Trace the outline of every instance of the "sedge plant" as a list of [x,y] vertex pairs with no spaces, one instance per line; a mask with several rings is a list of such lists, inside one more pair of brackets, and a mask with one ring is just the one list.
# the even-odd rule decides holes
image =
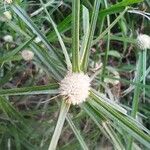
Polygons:
[[[32,84],[37,80],[35,78],[30,84],[31,86],[18,88],[6,89],[0,89],[0,107],[2,111],[8,119],[2,127],[7,133],[11,132],[11,136],[3,134],[5,138],[0,142],[3,143],[8,136],[7,147],[16,147],[18,150],[23,148],[28,149],[42,149],[55,150],[59,145],[59,141],[65,125],[70,127],[78,142],[74,144],[74,141],[68,142],[62,149],[82,149],[86,150],[94,148],[95,150],[95,145],[91,145],[87,143],[84,134],[76,124],[71,114],[72,112],[79,120],[84,116],[88,117],[92,122],[99,132],[103,134],[111,143],[115,149],[120,150],[131,149],[132,145],[135,148],[150,148],[150,132],[144,125],[135,118],[138,112],[139,97],[141,93],[141,89],[146,91],[150,87],[146,85],[145,79],[146,77],[145,73],[148,69],[143,69],[143,85],[140,81],[142,76],[141,69],[141,62],[143,65],[143,54],[139,54],[139,61],[136,82],[130,82],[126,80],[124,82],[130,83],[134,85],[133,106],[131,112],[131,117],[128,113],[131,109],[120,103],[115,101],[114,95],[106,82],[106,80],[114,86],[118,86],[122,80],[118,78],[119,74],[115,69],[108,66],[109,55],[120,57],[118,53],[110,50],[110,40],[112,39],[124,42],[135,44],[136,40],[123,37],[121,38],[111,35],[111,30],[126,14],[130,8],[129,5],[140,2],[142,0],[124,0],[109,7],[107,0],[102,1],[98,0],[91,1],[89,0],[72,0],[71,3],[64,2],[65,7],[69,5],[71,12],[60,24],[55,23],[53,13],[56,11],[54,5],[58,8],[63,2],[55,0],[46,3],[42,0],[40,0],[40,8],[34,11],[30,17],[25,10],[26,5],[19,0],[9,1],[5,0],[5,8],[12,12],[13,17],[10,19],[4,17],[4,21],[14,34],[16,33],[25,40],[13,50],[5,52],[0,60],[2,70],[4,69],[15,61],[19,62],[23,59],[27,64],[32,62],[42,70],[52,81],[46,85],[36,86]],[[60,108],[57,122],[49,121],[45,123],[40,119],[41,126],[46,126],[45,130],[42,128],[44,135],[42,139],[34,130],[28,119],[24,117],[27,112],[22,113],[16,109],[10,101],[12,96],[22,96],[37,95],[45,95],[50,95],[49,99],[38,103],[37,108],[40,108],[41,104],[45,104],[41,110],[45,109],[51,111],[51,105],[48,104],[53,100],[54,101],[53,108],[57,106]],[[92,71],[91,66],[96,66],[95,58],[92,54],[92,48],[96,47],[103,38],[107,41],[107,47],[103,54],[98,53],[98,56],[104,56],[104,61],[98,69]],[[40,16],[42,12],[41,20],[46,21],[51,30],[47,29],[44,34],[34,21],[34,16]],[[9,76],[4,76],[2,85],[9,81]],[[111,14],[116,14],[112,22],[110,18]],[[31,112],[29,116],[32,117],[36,112]],[[107,19],[107,26],[105,26],[105,16]],[[53,7],[52,11],[49,11],[49,6]],[[35,144],[35,137],[38,137],[37,143]],[[76,145],[73,148],[69,145]],[[8,126],[10,121],[11,127]],[[115,72],[115,76],[111,75]],[[45,110],[42,114],[46,114]],[[7,43],[9,48],[10,43]],[[21,122],[20,125],[17,121]],[[58,11],[61,15],[63,14]]]

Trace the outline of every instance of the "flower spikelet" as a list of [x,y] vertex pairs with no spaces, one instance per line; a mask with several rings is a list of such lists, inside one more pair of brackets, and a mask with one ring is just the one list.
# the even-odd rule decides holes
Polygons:
[[11,4],[12,2],[12,0],[5,0],[6,3]]
[[9,42],[9,43],[13,42],[13,37],[10,35],[5,35],[3,38],[3,39],[5,42]]
[[85,101],[89,94],[90,86],[90,79],[87,74],[86,76],[84,73],[70,73],[70,71],[60,83],[60,94],[63,96],[67,97],[67,102],[74,105],[78,104],[77,105]]
[[145,34],[140,34],[139,36],[138,34],[137,40],[137,44],[138,48],[142,50],[149,49],[150,49],[150,36],[149,36]]
[[22,56],[24,60],[29,61],[33,59],[34,55],[34,53],[32,51],[28,50],[24,50],[21,52],[21,56]]
[[12,0],[5,0],[6,3],[11,4],[12,2]]

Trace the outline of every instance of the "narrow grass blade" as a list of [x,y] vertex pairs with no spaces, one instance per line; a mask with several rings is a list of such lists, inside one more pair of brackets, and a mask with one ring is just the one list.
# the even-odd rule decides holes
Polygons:
[[65,70],[61,64],[59,63],[58,62],[58,61],[51,56],[49,52],[33,43],[33,44],[30,45],[30,46],[34,52],[37,56],[40,61],[47,67],[47,70],[53,78],[60,81],[62,78],[65,71]]
[[90,52],[91,46],[93,39],[94,33],[96,26],[97,19],[98,17],[99,9],[101,1],[99,0],[95,0],[94,5],[92,16],[91,21],[89,32],[88,41],[86,44],[86,49],[82,57],[83,58],[81,64],[82,71],[86,71],[87,69],[88,63]]
[[127,11],[128,8],[127,8],[121,13],[120,14],[110,25],[111,26],[109,26],[104,30],[106,31],[104,31],[93,41],[92,45],[94,45],[98,42],[99,42],[100,39],[104,37],[111,28],[120,20]]
[[[105,54],[103,63],[102,74],[101,80],[103,83],[106,70],[106,66],[108,61],[108,55],[110,48],[110,30],[108,30],[108,32],[107,36],[108,34],[107,39],[107,47],[105,51]],[[108,14],[107,16],[107,22],[108,28],[110,25],[110,18]],[[107,0],[104,0],[105,7],[108,8],[108,5]]]
[[115,148],[118,150],[125,150],[124,146],[122,145],[121,141],[118,136],[110,125],[109,123],[105,122],[102,123],[104,129],[105,129],[108,134],[112,140]]
[[[129,89],[126,90],[130,90],[130,92],[135,88],[135,85],[140,86],[142,88],[142,87],[147,89],[150,89],[150,86],[147,85],[145,84],[141,84],[139,83],[139,84],[137,84],[135,83],[135,77],[134,80],[133,80],[134,82],[131,82],[131,86],[129,87]],[[145,71],[141,77],[140,80],[142,82],[144,78],[144,75],[146,77],[150,73],[150,66]],[[126,93],[126,91],[123,92],[123,93]],[[143,63],[146,63],[146,62],[143,62]],[[144,64],[143,65],[144,66]],[[144,57],[144,56],[143,56]],[[144,58],[143,59],[144,59]],[[144,60],[143,60],[144,61]],[[146,66],[145,66],[146,67]],[[133,84],[133,85],[132,84]]]
[[45,6],[43,7],[41,7],[29,15],[32,17],[37,15],[41,12],[43,11],[44,7],[46,8],[49,6],[53,5],[53,4],[55,0],[52,0],[50,1],[43,5]]
[[126,109],[123,108],[115,102],[109,99],[103,94],[100,93],[93,89],[90,90],[93,92],[98,96],[99,96],[99,99],[100,97],[102,101],[108,105],[109,105],[121,113],[125,115],[127,114],[127,113]]
[[[146,65],[147,61],[147,49],[143,50],[142,54],[143,52],[143,68],[142,73],[143,71],[143,77],[142,75],[143,79],[143,85],[146,85],[146,73],[147,63]],[[145,102],[145,88],[143,88],[143,99]]]
[[[123,149],[124,149],[122,144],[121,143],[121,142],[117,135],[108,123],[109,123],[105,116],[102,114],[97,113],[93,107],[92,106],[88,106],[90,105],[86,103],[83,105],[82,106],[82,107],[84,110],[90,117],[99,128],[100,130],[105,136],[106,137],[115,145],[113,146],[118,148],[118,150]],[[89,99],[89,101],[91,100],[93,99]]]
[[49,50],[51,54],[57,58],[57,54],[56,53],[52,48],[50,45],[50,44],[46,38],[40,31],[37,27],[32,21],[26,13],[24,10],[23,12],[23,10],[19,5],[15,4],[11,6],[11,7],[16,14],[23,20],[21,21],[24,21],[26,25],[30,27],[30,28],[33,32],[33,33],[37,35],[46,46]]
[[72,68],[74,72],[78,72],[80,70],[79,63],[79,29],[80,23],[79,25],[80,17],[80,0],[73,0],[72,3],[72,23],[73,21],[72,28]]
[[62,102],[60,111],[58,119],[55,130],[52,137],[48,150],[55,150],[57,146],[58,141],[63,127],[66,117],[68,110],[69,112],[70,104],[67,103],[63,100]]
[[15,55],[20,51],[24,49],[26,47],[33,41],[34,37],[30,39],[24,43],[19,46],[15,49],[5,54],[4,55],[1,59],[0,57],[0,63],[1,63],[5,62],[9,60],[13,57],[15,56],[13,55]]
[[[50,73],[53,78],[57,80],[61,80],[62,78],[62,76],[65,71],[64,71],[65,69],[63,65],[62,59],[59,59],[59,63],[54,57],[50,55],[49,51],[48,51],[45,49],[44,49],[33,43],[31,43],[30,46],[36,55],[37,55],[41,62],[42,63],[47,67],[47,71]],[[15,31],[26,37],[27,39],[31,38],[30,36],[17,25],[15,24],[11,21],[10,21],[8,22],[7,22],[10,27]]]
[[[138,110],[139,98],[141,91],[139,90],[141,90],[139,86],[136,86],[134,90],[134,94],[132,107],[131,116],[134,118],[136,118]],[[141,50],[139,53],[139,57],[137,67],[137,71],[136,78],[135,82],[138,83],[142,82],[140,80],[140,79],[142,75],[143,61],[143,53]],[[129,138],[128,150],[131,150],[132,148],[133,139],[134,138],[130,137]]]
[[68,70],[72,70],[72,65],[70,60],[69,55],[66,48],[64,43],[59,32],[55,23],[52,19],[47,10],[47,9],[44,4],[42,0],[39,1],[41,2],[43,9],[44,7],[45,12],[47,16],[46,19],[47,17],[47,19],[52,25],[57,35],[58,39],[63,51],[65,58]]
[[[103,121],[106,121],[106,119],[102,114],[98,114],[92,106],[87,103],[84,103],[82,106],[82,108],[90,117],[98,127],[103,134],[109,139],[109,135],[107,133],[104,129],[102,125],[101,125]],[[91,100],[90,98],[89,100]]]
[[142,124],[140,128],[139,125],[136,124],[140,124],[135,120],[131,119],[129,116],[122,114],[119,112],[115,110],[115,109],[108,105],[103,103],[104,102],[100,100],[102,99],[100,98],[92,92],[91,91],[90,96],[95,100],[96,100],[96,102],[94,101],[89,101],[89,103],[95,107],[95,108],[99,110],[99,112],[100,112],[108,118],[115,121],[115,122],[119,122],[120,127],[130,134],[131,135],[137,140],[143,144],[147,147],[149,147],[150,145],[150,135],[149,137],[150,132],[149,132],[146,130],[143,131],[143,129]]
[[5,97],[0,96],[0,109],[10,118],[14,118],[19,120],[23,122],[23,124],[25,120],[24,119],[18,111],[16,111],[16,110],[11,104]]
[[83,150],[88,150],[87,144],[85,143],[81,135],[80,136],[80,132],[76,127],[71,119],[70,115],[68,114],[66,118],[66,119],[68,122],[70,126],[77,138]]
[[29,125],[28,123],[23,117],[20,112],[19,113],[8,100],[4,97],[0,96],[0,108],[1,112],[3,112],[8,118],[9,123],[7,124],[5,124],[7,129],[8,129],[8,133],[17,140],[18,137],[20,139],[18,139],[19,141],[18,146],[16,145],[18,148],[20,144],[23,144],[28,150],[30,146],[30,149],[37,149],[37,147],[33,145],[27,140],[32,131],[32,129]]
[[83,59],[86,51],[86,48],[88,40],[89,32],[90,24],[89,20],[90,22],[89,13],[88,9],[84,6],[83,7],[83,16],[82,14],[83,22],[83,34],[84,34],[81,47],[80,53],[81,55],[80,54],[81,58],[81,63]]
[[[133,102],[131,115],[134,119],[135,118],[138,110],[139,99],[140,93],[140,87],[138,86],[136,86],[134,90],[134,93]],[[140,83],[140,79],[142,74],[142,70],[143,64],[142,66],[143,62],[143,55],[141,51],[139,54],[139,60],[138,61],[137,68],[136,81],[135,81],[138,85]]]
[[[71,14],[67,16],[63,21],[58,24],[57,23],[57,28],[60,34],[61,34],[67,31],[71,28],[71,18],[72,18]],[[48,32],[47,38],[51,41],[49,42],[54,42],[58,40],[57,37],[56,33],[57,32],[53,31],[49,33]]]
[[[129,81],[125,79],[120,79],[122,78],[118,79],[120,78],[115,78],[110,76],[106,76],[106,78],[107,78],[120,81],[123,82],[123,83],[129,85],[127,84],[131,84],[134,85],[133,90],[135,86],[139,86],[140,88],[144,88],[149,90],[150,88],[150,86],[148,85],[144,85],[141,83],[137,83],[133,81]],[[149,67],[149,69],[150,69],[150,68]],[[148,71],[149,71],[149,70],[148,69]],[[142,78],[141,79],[142,81]]]
[[49,95],[54,94],[58,94],[59,92],[58,88],[58,84],[50,84],[52,85],[42,86],[43,85],[39,86],[25,87],[21,88],[7,89],[0,89],[0,95],[6,96],[17,95],[27,95],[42,94],[51,94]]
[[126,7],[133,4],[142,2],[144,0],[122,0],[122,1],[117,3],[113,5],[108,8],[101,11],[100,12],[100,16],[105,16],[105,15],[117,13],[121,11]]

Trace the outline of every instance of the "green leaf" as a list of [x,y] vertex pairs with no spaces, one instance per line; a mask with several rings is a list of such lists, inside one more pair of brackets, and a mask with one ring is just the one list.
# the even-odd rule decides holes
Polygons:
[[105,16],[105,15],[117,13],[123,10],[124,8],[125,10],[125,7],[130,5],[138,3],[143,2],[143,0],[122,0],[122,1],[117,3],[114,5],[113,5],[110,7],[104,10],[100,11],[99,15],[100,13],[100,16]]
[[66,103],[64,99],[62,102],[60,111],[57,123],[55,129],[55,130],[52,137],[48,150],[55,150],[57,146],[58,141],[63,127],[66,117],[68,110],[69,112],[70,104]]
[[[136,86],[134,90],[134,93],[132,107],[131,116],[134,118],[136,118],[138,110],[139,98],[140,98],[141,88],[138,86]],[[139,58],[137,66],[136,82],[137,83],[139,84],[141,82],[140,79],[142,74],[143,60],[143,53],[141,50],[139,53]],[[129,141],[128,148],[129,150],[133,150],[132,149],[133,138],[131,137],[129,137]]]
[[90,25],[89,34],[88,32],[89,36],[88,34],[88,40],[85,44],[87,45],[83,47],[86,47],[86,51],[85,49],[83,56],[81,57],[84,58],[80,61],[82,61],[81,64],[81,70],[86,72],[88,64],[89,57],[90,55],[90,51],[94,35],[94,33],[96,26],[97,19],[98,17],[99,9],[101,1],[99,0],[95,0],[94,5],[94,7],[91,20]]
[[93,106],[101,113],[117,123],[119,123],[120,127],[121,127],[127,132],[147,147],[149,147],[150,145],[150,135],[149,137],[150,132],[147,130],[141,125],[139,127],[139,123],[135,120],[126,115],[123,114],[117,111],[116,109],[105,103],[100,99],[98,95],[92,92],[91,91],[90,96],[96,101],[89,101],[89,103]]
[[111,126],[112,125],[108,122],[103,122],[103,124],[102,124],[104,129],[105,129],[108,134],[112,140],[115,148],[118,150],[125,150],[125,149],[121,142],[120,138],[116,133]]
[[20,51],[24,49],[26,47],[33,41],[34,37],[30,39],[24,43],[20,45],[20,46],[13,50],[7,53],[1,58],[0,59],[0,63],[2,63],[8,61],[13,57],[15,56],[13,55],[15,55]]
[[[61,34],[67,31],[71,28],[71,20],[72,16],[71,15],[67,15],[69,16],[65,17],[65,19],[58,24],[57,23],[57,28],[60,34]],[[57,40],[58,40],[57,37],[57,35],[55,31],[51,31],[53,32],[49,32],[47,35],[47,38],[51,41],[49,42],[53,42]]]
[[114,25],[118,23],[119,20],[123,17],[127,10],[127,8],[125,8],[123,12],[121,12],[118,16],[106,29],[93,41],[92,45],[94,45],[98,42],[101,40],[99,39],[101,39],[107,34],[110,29],[114,27]]
[[[99,128],[100,130],[105,136],[106,137],[115,145],[113,146],[119,149],[117,150],[123,149],[123,145],[122,145],[120,140],[115,132],[108,123],[109,123],[105,116],[102,114],[96,112],[98,111],[95,111],[95,109],[87,103],[84,103],[82,106],[82,107],[84,110],[90,117]],[[93,99],[89,99],[88,101],[92,100]]]
[[76,72],[80,71],[80,70],[79,63],[80,65],[79,58],[79,31],[80,23],[79,25],[80,17],[80,0],[73,0],[72,3],[72,23],[73,21],[72,28],[72,68],[74,72]]
[[58,94],[59,92],[58,88],[58,84],[51,84],[49,85],[39,86],[25,87],[21,88],[5,89],[0,89],[0,95],[8,95],[6,96],[15,95],[27,95],[42,94]]
[[77,138],[80,144],[83,149],[84,150],[88,150],[87,144],[85,143],[81,135],[80,136],[80,131],[77,129],[75,125],[71,119],[70,115],[68,114],[66,118],[66,119],[68,122],[70,126]]
[[[35,54],[40,60],[40,62],[44,64],[47,68],[47,70],[53,78],[57,80],[61,80],[62,78],[62,74],[63,76],[65,71],[66,73],[64,66],[63,67],[63,63],[64,62],[60,63],[62,60],[63,59],[59,59],[60,62],[57,61],[54,57],[50,55],[49,51],[48,51],[45,49],[41,47],[40,47],[34,43],[31,43],[30,46]],[[18,33],[20,33],[20,34],[25,36],[27,39],[32,38],[16,24],[11,21],[7,22],[7,23],[12,29]]]
[[83,33],[84,35],[83,36],[81,50],[80,49],[81,57],[81,63],[83,61],[86,51],[87,42],[88,42],[89,35],[90,21],[89,23],[90,19],[89,16],[89,12],[87,8],[85,6],[81,6],[83,7],[83,17],[82,15],[83,21]]
[[32,21],[26,13],[19,5],[15,4],[13,5],[11,5],[11,7],[16,14],[22,19],[22,22],[23,20],[25,24],[30,27],[30,28],[33,32],[33,33],[37,35],[46,46],[49,50],[51,55],[56,56],[54,57],[58,58],[56,53],[52,48],[50,45],[50,44],[47,39],[40,31],[37,27]]
[[[117,58],[121,58],[121,55],[118,51],[114,50],[110,50],[108,53],[109,56],[112,56]],[[99,54],[102,56],[103,56],[106,54],[104,53]]]
[[46,14],[47,14],[48,18],[47,16],[46,18],[52,25],[57,35],[58,39],[63,51],[65,57],[68,70],[72,70],[72,65],[70,60],[69,55],[66,48],[64,43],[59,32],[55,23],[52,19],[47,10],[42,0],[40,0],[41,3],[44,9]]

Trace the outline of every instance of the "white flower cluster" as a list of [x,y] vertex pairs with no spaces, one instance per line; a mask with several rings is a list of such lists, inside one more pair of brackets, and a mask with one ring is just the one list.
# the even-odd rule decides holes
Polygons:
[[12,0],[5,0],[6,3],[11,4],[12,2]]
[[77,105],[85,101],[89,94],[90,86],[90,78],[86,75],[82,73],[68,73],[64,79],[60,82],[60,93],[61,95],[66,97],[67,98],[67,102],[74,105],[78,104]]
[[5,35],[3,38],[3,39],[5,42],[9,42],[9,43],[13,42],[13,37],[10,35]]
[[24,50],[21,52],[21,56],[22,56],[24,60],[29,61],[33,59],[34,55],[34,53],[32,51],[28,50]]
[[137,41],[137,47],[142,50],[149,49],[150,49],[150,36],[149,36],[145,34],[140,34],[139,36],[138,34]]

